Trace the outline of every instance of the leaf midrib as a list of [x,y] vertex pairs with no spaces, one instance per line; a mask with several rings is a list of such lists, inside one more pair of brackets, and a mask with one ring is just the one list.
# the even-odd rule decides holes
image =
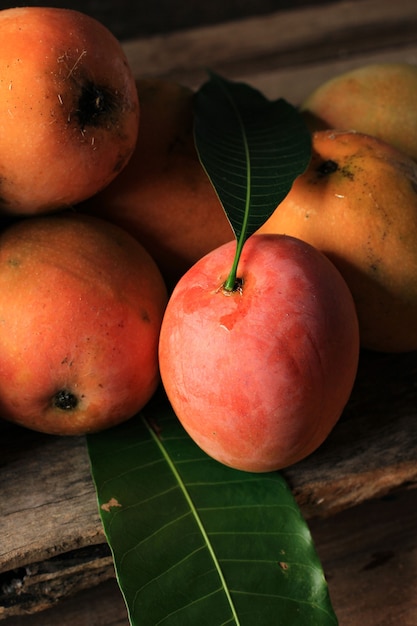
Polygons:
[[223,589],[230,607],[236,626],[240,626],[240,622],[232,599],[229,591],[221,568],[210,540],[206,531],[204,525],[190,496],[185,484],[172,459],[163,445],[160,438],[156,434],[144,416],[140,417],[153,440],[156,444],[167,463],[177,482],[185,498],[198,527],[201,533],[220,579],[221,583]]

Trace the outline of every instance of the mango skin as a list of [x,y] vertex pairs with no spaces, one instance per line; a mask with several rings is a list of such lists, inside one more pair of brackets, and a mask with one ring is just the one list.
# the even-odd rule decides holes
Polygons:
[[141,106],[141,120],[136,148],[127,166],[110,185],[78,207],[81,211],[104,218],[125,228],[148,250],[157,263],[169,288],[173,287],[181,276],[199,259],[211,250],[234,238],[232,229],[213,187],[198,158],[194,143],[193,130],[193,91],[171,80],[154,77],[137,79],[136,85]]
[[417,98],[417,65],[405,63],[379,63],[362,66],[336,76],[322,84],[307,96],[300,109],[312,130],[334,129],[341,130],[353,130],[374,136],[392,145],[417,161],[417,117],[415,113]]
[[106,27],[86,14],[71,9],[40,7],[19,7],[0,10],[0,213],[15,215],[35,215],[66,208],[87,198],[106,186],[124,168],[136,144],[140,114],[135,81],[120,43]]
[[105,429],[132,417],[152,396],[160,381],[157,355],[160,326],[167,299],[166,288],[156,264],[142,246],[121,229],[102,220],[68,213],[50,216],[28,218],[14,224],[2,232],[0,238],[0,417],[36,431],[57,435],[80,435]]
[[413,160],[377,138],[360,133],[327,130],[314,132],[312,139],[313,151],[310,166],[294,183],[288,195],[258,232],[287,234],[304,240],[323,252],[339,270],[351,290],[358,314],[362,347],[381,352],[405,352],[417,349],[417,165]]
[[359,348],[358,322],[351,294],[339,273],[326,257],[304,242],[287,236],[255,235],[246,240],[238,268],[238,277],[243,281],[241,289],[228,295],[223,294],[222,286],[231,267],[235,250],[235,242],[227,243],[203,257],[180,279],[171,296],[162,323],[159,347],[160,370],[163,384],[176,415],[195,442],[208,454],[223,464],[245,471],[258,472],[272,471],[294,464],[318,448],[337,422],[349,397],[356,376]]

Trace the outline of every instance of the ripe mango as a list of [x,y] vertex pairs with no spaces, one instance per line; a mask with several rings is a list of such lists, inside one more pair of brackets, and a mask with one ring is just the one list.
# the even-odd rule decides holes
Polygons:
[[417,65],[406,63],[379,63],[359,67],[334,77],[322,84],[308,96],[301,106],[301,110],[309,126],[314,130],[325,129],[354,130],[380,138],[417,160],[417,117],[415,113],[417,98]]
[[313,149],[311,162],[307,170],[297,178],[290,192],[258,232],[288,234],[306,241],[325,253],[341,272],[353,294],[358,314],[362,347],[387,352],[403,352],[417,349],[417,163],[382,140],[361,133],[326,130],[313,133],[312,141]]

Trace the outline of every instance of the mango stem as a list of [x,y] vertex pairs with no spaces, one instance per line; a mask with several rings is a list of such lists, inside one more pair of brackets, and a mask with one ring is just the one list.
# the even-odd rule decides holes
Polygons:
[[224,291],[228,292],[232,292],[236,291],[241,290],[242,282],[238,280],[237,275],[237,271],[238,265],[243,247],[245,241],[245,237],[240,237],[237,242],[235,254],[233,263],[229,274],[223,286]]

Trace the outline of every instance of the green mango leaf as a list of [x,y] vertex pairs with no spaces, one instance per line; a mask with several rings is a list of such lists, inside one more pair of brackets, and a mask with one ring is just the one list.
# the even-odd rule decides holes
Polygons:
[[199,89],[194,98],[194,133],[196,149],[202,164],[217,194],[240,245],[265,222],[288,193],[296,177],[305,171],[311,158],[311,135],[302,116],[296,108],[283,99],[271,101],[257,90],[246,84],[227,80],[214,73],[209,73],[211,78]]
[[334,626],[338,623],[329,599],[328,588],[309,531],[289,488],[279,473],[251,474],[228,468],[207,456],[184,431],[164,395],[158,393],[153,401],[135,418],[113,429],[87,437],[93,477],[98,495],[99,509],[107,539],[112,550],[118,582],[124,596],[132,626],[271,626]]

